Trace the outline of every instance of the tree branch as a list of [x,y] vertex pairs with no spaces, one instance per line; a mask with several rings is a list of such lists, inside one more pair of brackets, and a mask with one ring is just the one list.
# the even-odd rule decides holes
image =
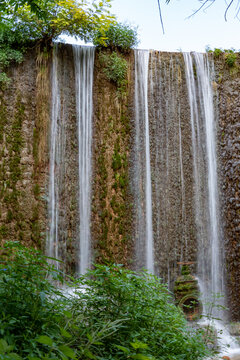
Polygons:
[[165,34],[163,21],[162,16],[160,2],[160,0],[158,0],[158,4],[160,19],[161,25],[163,33],[164,34]]

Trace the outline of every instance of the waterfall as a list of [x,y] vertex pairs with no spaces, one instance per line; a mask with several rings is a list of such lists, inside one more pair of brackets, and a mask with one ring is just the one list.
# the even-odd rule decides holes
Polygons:
[[[87,47],[73,46],[73,50],[75,70],[75,89],[70,80],[74,75],[69,67],[67,60],[62,55],[61,49],[56,43],[53,54],[52,77],[52,93],[50,139],[49,189],[48,215],[49,219],[49,230],[47,235],[46,252],[48,256],[62,260],[61,268],[70,267],[66,260],[70,258],[71,245],[67,240],[73,236],[77,238],[75,248],[79,249],[76,261],[78,273],[84,273],[91,263],[90,226],[91,192],[91,166],[92,156],[91,152],[92,142],[92,98],[93,76],[94,58],[95,52],[93,47]],[[69,101],[75,92],[76,108],[73,100]],[[79,208],[72,212],[72,207]],[[76,118],[77,124],[71,121]],[[75,224],[78,224],[78,229],[75,229]],[[74,146],[78,141],[78,147]],[[59,268],[59,262],[55,265]]]
[[220,293],[224,294],[223,277],[222,273],[221,234],[219,215],[218,182],[217,171],[216,148],[216,133],[211,77],[210,65],[207,57],[203,54],[194,53],[193,56],[185,52],[184,56],[186,71],[186,76],[189,98],[191,117],[193,160],[194,192],[195,200],[195,216],[197,228],[198,240],[198,276],[200,280],[203,299],[203,303],[210,300],[212,296]]
[[[52,75],[52,87],[51,118],[50,141],[51,139],[50,148],[49,180],[49,197],[48,206],[49,226],[49,230],[47,236],[46,252],[48,257],[60,258],[59,249],[59,227],[58,229],[59,221],[59,180],[61,144],[60,133],[61,133],[60,128],[59,120],[60,116],[60,96],[58,76],[58,48],[57,43],[54,48],[53,56]],[[58,263],[56,265],[58,268]]]
[[91,166],[92,156],[92,122],[93,102],[92,100],[93,76],[95,49],[92,47],[87,47],[73,46],[75,73],[76,101],[76,110],[78,126],[79,165],[79,216],[80,220],[79,229],[79,241],[80,247],[79,251],[78,268],[79,273],[84,274],[90,265],[91,259],[91,236],[90,232],[91,190],[91,178],[92,170]]
[[[136,159],[135,164],[134,186],[137,215],[137,227],[136,242],[138,263],[145,266],[149,272],[154,273],[154,257],[153,240],[152,217],[152,194],[151,175],[150,152],[149,129],[148,102],[148,75],[149,51],[136,50],[135,53],[135,133],[135,153]],[[144,248],[144,253],[141,252]]]

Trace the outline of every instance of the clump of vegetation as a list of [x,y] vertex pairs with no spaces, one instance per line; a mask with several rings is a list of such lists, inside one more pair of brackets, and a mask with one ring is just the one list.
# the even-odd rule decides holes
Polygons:
[[106,54],[102,53],[100,55],[100,61],[103,66],[104,66],[103,71],[109,81],[111,81],[116,84],[118,90],[122,91],[125,89],[127,82],[127,72],[128,66],[127,62],[122,56],[117,54],[115,51],[110,54]]
[[20,63],[21,62],[23,58],[23,54],[24,50],[22,41],[21,40],[21,34],[12,31],[9,26],[0,23],[0,83],[8,83],[10,80],[7,75],[5,71],[5,70],[9,65],[12,62]]
[[235,50],[225,50],[225,54],[224,55],[226,64],[231,68],[235,66],[236,64],[237,54],[233,51]]
[[56,40],[60,35],[65,34],[77,37],[87,42],[92,41],[97,32],[99,44],[104,44],[105,34],[111,24],[115,23],[115,18],[110,14],[109,9],[111,0],[95,1],[90,6],[88,1],[84,0],[79,3],[77,0],[56,0],[37,1],[31,0],[25,1],[5,0],[0,2],[0,81],[5,82],[9,80],[5,71],[10,62],[14,61],[19,62],[22,60],[23,54],[26,48],[37,46],[48,48],[54,40]]
[[223,50],[219,48],[215,48],[213,52],[215,58],[219,58],[220,56],[223,52]]
[[94,45],[102,47],[108,47],[112,49],[113,50],[118,49],[124,52],[130,51],[128,50],[138,45],[137,30],[138,29],[130,27],[129,25],[120,23],[115,23],[117,24],[111,24],[105,33],[105,37],[104,42],[102,40],[103,36],[99,31],[93,41]]
[[5,244],[1,250],[0,277],[0,312],[1,316],[0,327],[0,359],[36,360],[45,359],[66,360],[71,359],[122,360],[127,358],[149,360],[157,359],[166,360],[173,359],[198,360],[206,356],[207,352],[200,335],[194,330],[189,330],[181,311],[174,305],[166,287],[158,278],[145,272],[136,273],[116,265],[110,266],[97,265],[86,275],[77,280],[69,279],[75,287],[74,295],[66,294],[53,285],[54,280],[64,283],[61,273],[48,263],[46,258],[38,252],[32,249],[27,249],[18,243],[14,242]]

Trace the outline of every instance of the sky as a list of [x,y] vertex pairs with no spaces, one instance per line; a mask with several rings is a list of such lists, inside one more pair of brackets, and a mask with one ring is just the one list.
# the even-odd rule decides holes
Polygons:
[[[231,49],[240,50],[240,21],[236,17],[236,5],[240,0],[235,0],[228,14],[226,22],[224,18],[225,9],[230,0],[215,0],[209,8],[205,11],[201,10],[192,17],[193,12],[199,8],[201,4],[200,0],[173,0],[167,5],[165,0],[160,0],[165,32],[164,35],[161,26],[157,0],[112,0],[112,5],[111,12],[116,15],[118,21],[127,23],[138,28],[139,40],[138,48],[143,49],[151,49],[163,51],[191,51],[204,52],[207,47],[213,48]],[[63,37],[67,42],[76,43],[76,41],[68,37]],[[77,44],[83,44],[78,41]]]
[[234,4],[228,14],[228,21],[224,21],[224,14],[228,1],[222,0],[217,0],[205,11],[199,12],[190,18],[188,18],[202,3],[197,0],[171,0],[167,6],[164,0],[160,0],[165,31],[164,35],[161,28],[158,8],[158,4],[157,0],[112,0],[112,7],[111,11],[115,14],[120,22],[126,22],[138,27],[140,42],[137,48],[148,49],[152,49],[164,51],[197,51],[201,52],[205,51],[206,46],[213,48],[221,48],[226,49],[233,48],[239,51],[240,47],[240,22],[235,16],[235,7]]

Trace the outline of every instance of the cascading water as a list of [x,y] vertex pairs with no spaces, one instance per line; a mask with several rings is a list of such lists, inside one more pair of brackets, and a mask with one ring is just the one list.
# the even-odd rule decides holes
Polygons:
[[[136,236],[137,256],[139,263],[138,265],[144,266],[152,273],[154,273],[153,233],[152,226],[152,196],[151,173],[150,154],[149,131],[148,102],[148,75],[149,51],[136,50],[135,53],[135,133],[135,149],[136,163],[134,178],[134,187],[136,206],[137,227],[136,228],[137,233]],[[144,154],[144,161],[142,158],[142,154]]]
[[[195,216],[198,234],[198,275],[202,283],[204,302],[209,299],[209,295],[220,293],[224,294],[223,277],[220,269],[221,255],[220,251],[221,237],[219,214],[218,187],[217,173],[216,150],[215,139],[216,135],[214,111],[210,69],[208,59],[205,55],[196,53],[192,55],[186,52],[184,55],[191,115],[194,183],[195,189],[195,207],[196,211]],[[194,72],[194,65],[196,70],[196,78]]]
[[[59,231],[58,227],[59,221],[59,188],[58,183],[59,179],[60,148],[61,150],[60,131],[59,123],[60,113],[60,98],[58,78],[58,47],[56,43],[53,54],[52,79],[52,97],[51,120],[51,133],[50,137],[51,141],[50,147],[49,192],[49,201],[48,205],[49,221],[49,231],[47,237],[46,252],[48,257],[53,257],[58,259],[60,257],[59,250]],[[59,263],[56,263],[57,268]]]
[[76,110],[78,126],[79,162],[79,216],[80,220],[79,231],[79,242],[80,246],[79,253],[79,270],[78,268],[79,273],[84,274],[90,265],[91,259],[91,242],[90,225],[91,195],[91,177],[92,171],[91,167],[92,157],[91,151],[92,143],[92,119],[93,103],[92,99],[93,77],[94,61],[95,51],[94,47],[87,47],[73,46],[75,70],[76,98]]
[[[224,298],[225,294],[224,290],[223,257],[222,240],[221,236],[222,232],[219,217],[219,201],[216,150],[216,132],[214,108],[211,79],[213,74],[211,70],[211,65],[206,55],[197,53],[184,53],[185,66],[191,116],[192,141],[193,157],[193,166],[195,206],[195,216],[197,228],[198,242],[198,277],[200,290],[202,294],[203,310],[203,315],[226,320],[224,311],[221,305],[224,305]],[[220,339],[219,343],[223,346],[223,354],[227,352],[226,345],[230,346],[234,349],[238,348],[238,344],[230,335],[227,329],[218,321],[211,321],[220,335]],[[210,315],[209,312],[208,303],[212,303]],[[235,350],[230,350],[229,353],[235,353]],[[219,295],[224,297],[219,299]]]
[[[91,187],[91,166],[92,156],[91,152],[92,142],[92,100],[93,72],[95,51],[93,47],[72,46],[72,50],[74,55],[75,75],[64,57],[61,49],[56,43],[53,55],[52,78],[52,99],[50,145],[49,194],[49,230],[47,238],[46,251],[47,255],[62,260],[61,267],[67,270],[72,263],[76,263],[77,271],[84,274],[91,262],[90,227]],[[76,237],[76,247],[78,250],[78,257],[74,254],[71,242],[72,237]],[[75,76],[75,89],[69,80]],[[72,99],[75,93],[75,101]],[[77,117],[77,123],[73,120]],[[60,267],[59,262],[55,266]],[[75,266],[71,268],[75,271]]]

